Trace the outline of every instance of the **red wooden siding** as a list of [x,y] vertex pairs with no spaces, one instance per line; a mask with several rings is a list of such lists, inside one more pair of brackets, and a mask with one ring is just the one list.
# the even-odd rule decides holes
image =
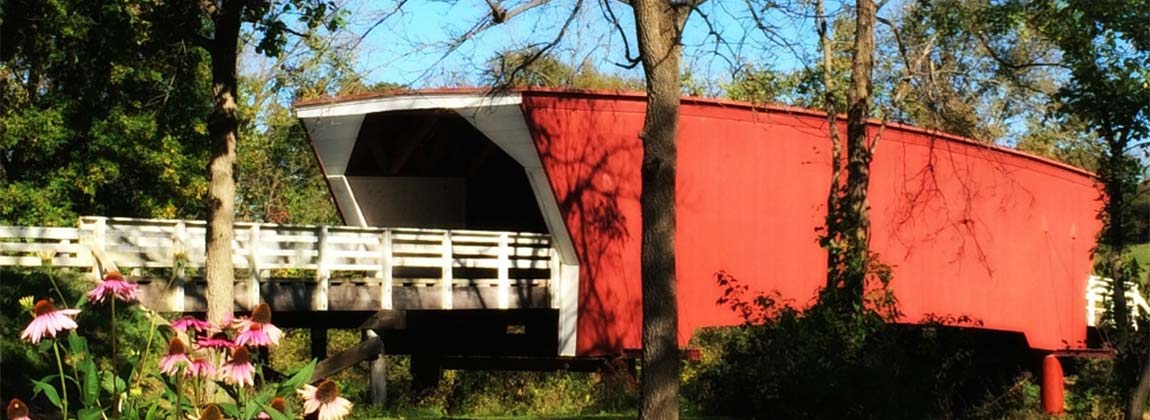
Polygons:
[[[926,315],[968,315],[983,322],[985,328],[1024,332],[1032,347],[1042,349],[1079,348],[1085,339],[1085,284],[1091,269],[1090,250],[1100,223],[1095,219],[1097,193],[1087,173],[1032,157],[904,127],[890,126],[884,129],[872,168],[873,247],[894,270],[894,289],[907,322],[919,321]],[[756,109],[732,103],[686,101],[681,114],[677,194],[677,265],[681,344],[685,344],[697,327],[737,323],[729,309],[715,305],[720,292],[714,281],[715,271],[726,270],[758,290],[777,290],[800,307],[810,304],[824,279],[825,253],[815,242],[823,219],[831,166],[824,118],[816,113],[785,109]],[[641,146],[638,138],[645,105],[638,96],[524,91],[523,110],[581,261],[577,354],[609,354],[640,347],[639,203]]]

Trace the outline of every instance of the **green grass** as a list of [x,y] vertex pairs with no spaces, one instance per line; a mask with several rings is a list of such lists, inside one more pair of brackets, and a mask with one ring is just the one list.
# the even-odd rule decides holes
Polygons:
[[1141,278],[1145,278],[1145,274],[1150,267],[1150,243],[1144,243],[1133,246],[1131,250],[1132,255],[1138,263],[1141,268]]
[[[474,418],[485,420],[520,420],[533,419],[556,420],[627,420],[637,418],[635,414],[629,415],[594,415],[567,417],[535,417],[529,416],[507,417],[476,417]],[[679,418],[687,420],[700,420],[721,419],[714,417],[697,417],[684,415]],[[427,417],[428,420],[433,419],[439,420],[448,419],[469,419],[472,417]],[[363,420],[392,420],[397,418],[385,417],[365,419]],[[405,417],[404,420],[422,420],[422,418],[414,417]]]

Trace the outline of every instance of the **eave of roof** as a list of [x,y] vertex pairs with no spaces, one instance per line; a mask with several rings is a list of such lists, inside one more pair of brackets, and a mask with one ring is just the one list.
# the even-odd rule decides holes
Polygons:
[[[370,93],[313,98],[294,102],[292,108],[305,108],[381,98],[414,96],[464,95],[504,96],[508,95],[533,93],[572,97],[634,100],[643,101],[647,95],[642,91],[599,90],[534,87],[516,87],[504,89],[493,89],[489,87],[454,87],[452,88],[400,89]],[[883,125],[897,130],[959,142],[1006,153],[1057,167],[1093,178],[1095,174],[1085,169],[1048,158],[1007,147],[981,142],[977,140],[935,130],[927,129],[905,124],[871,119],[869,123],[873,125]],[[777,104],[759,104],[725,99],[694,97],[686,96],[681,99],[681,104],[741,109],[753,111],[806,115],[814,117],[825,118],[827,114],[822,111]],[[845,115],[840,115],[839,120],[846,121]]]

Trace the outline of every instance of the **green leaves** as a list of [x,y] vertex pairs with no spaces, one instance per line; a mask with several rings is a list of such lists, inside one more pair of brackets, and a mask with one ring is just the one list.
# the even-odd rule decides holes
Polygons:
[[55,407],[62,408],[62,401],[59,393],[56,387],[50,383],[53,380],[58,377],[57,375],[45,376],[40,380],[31,380],[34,384],[34,395],[44,394]]
[[77,420],[100,420],[103,416],[103,410],[99,408],[95,407],[90,407],[79,410],[77,413]]
[[100,376],[95,363],[90,359],[85,359],[79,363],[78,369],[82,376],[82,380],[81,395],[84,406],[91,407],[97,405],[100,392]]
[[[41,225],[73,225],[78,214],[108,214],[151,217],[197,217],[200,206],[195,183],[204,176],[164,177],[166,171],[190,174],[201,173],[207,145],[191,127],[206,118],[210,90],[201,77],[206,74],[202,56],[184,40],[171,34],[183,30],[181,5],[130,0],[112,4],[74,0],[51,1],[13,0],[7,5],[3,33],[5,47],[0,66],[8,70],[0,74],[0,127],[1,194],[7,198],[0,203],[0,220],[10,224]],[[152,164],[166,154],[172,158],[167,166]],[[165,138],[175,139],[176,147],[160,147]]]
[[277,389],[276,394],[283,396],[290,395],[304,384],[309,382],[314,372],[317,363],[317,359],[312,359],[312,361],[291,375],[291,377],[282,383]]

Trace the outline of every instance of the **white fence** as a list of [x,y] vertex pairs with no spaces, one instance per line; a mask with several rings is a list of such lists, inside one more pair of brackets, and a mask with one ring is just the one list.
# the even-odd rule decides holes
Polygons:
[[[393,286],[440,286],[440,308],[451,310],[453,291],[460,281],[454,278],[453,269],[468,268],[483,274],[466,280],[467,284],[498,288],[497,308],[506,308],[510,306],[512,270],[528,274],[514,280],[554,284],[559,272],[557,254],[552,250],[549,235],[531,233],[397,228],[367,228],[236,223],[233,244],[233,264],[249,276],[249,296],[259,297],[260,283],[276,270],[294,270],[307,272],[316,285],[316,310],[327,310],[326,291],[332,279],[357,277],[377,280],[381,286],[379,300],[382,309],[393,309]],[[175,269],[180,271],[203,268],[206,225],[198,221],[92,217],[81,217],[78,228],[57,228],[0,226],[0,266],[43,266],[71,267],[94,272],[99,254],[99,263],[130,273],[144,269]],[[396,269],[438,269],[438,278],[395,277]],[[175,298],[182,299],[182,289]]]
[[[1113,304],[1111,290],[1113,279],[1091,276],[1088,281],[1086,294],[1087,302],[1087,326],[1096,326]],[[1132,282],[1126,282],[1127,289],[1125,295],[1127,306],[1130,310],[1131,319],[1136,319],[1142,316],[1150,317],[1150,304],[1140,291],[1138,285]]]

